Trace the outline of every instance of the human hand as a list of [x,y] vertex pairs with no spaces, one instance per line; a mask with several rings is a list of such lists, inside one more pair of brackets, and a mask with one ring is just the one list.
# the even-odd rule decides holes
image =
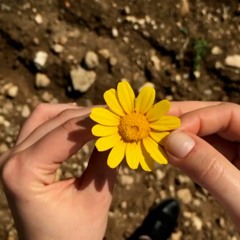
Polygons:
[[208,190],[219,202],[226,210],[231,217],[237,228],[240,232],[240,209],[239,205],[240,199],[240,123],[240,105],[230,103],[208,102],[193,102],[173,102],[172,107],[169,114],[180,116],[182,124],[178,130],[171,133],[166,140],[165,146],[169,159],[169,163],[179,168],[200,185]]
[[91,108],[82,108],[68,104],[40,104],[32,114],[23,127],[20,133],[15,147],[3,156],[0,160],[2,164],[2,177],[5,190],[19,235],[19,239],[50,240],[82,239],[89,240],[103,239],[107,223],[108,211],[112,198],[112,191],[114,186],[116,175],[116,170],[109,168],[106,163],[107,153],[100,153],[94,150],[90,158],[88,166],[81,177],[56,182],[54,180],[56,171],[62,162],[68,159],[82,147],[85,143],[93,138],[91,132],[91,120],[88,118]]

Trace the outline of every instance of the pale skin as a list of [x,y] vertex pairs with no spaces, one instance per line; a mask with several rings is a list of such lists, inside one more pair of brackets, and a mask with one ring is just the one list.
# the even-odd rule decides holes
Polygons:
[[208,190],[226,210],[232,219],[238,231],[240,232],[240,208],[239,206],[240,196],[240,126],[239,122],[240,116],[240,105],[230,103],[208,102],[181,102],[173,104],[170,114],[181,116],[182,125],[179,130],[173,132],[167,139],[165,145],[169,158],[169,163],[179,168],[200,185]]
[[[62,162],[67,160],[82,147],[85,143],[93,138],[90,131],[92,124],[88,117],[91,108],[81,108],[71,104],[43,104],[38,106],[22,128],[15,147],[0,158],[0,162],[2,166],[2,177],[8,201],[14,217],[20,240],[26,240],[81,239],[91,240],[103,239],[107,223],[108,212],[112,198],[112,193],[117,173],[117,169],[110,169],[106,164],[107,152],[99,153],[95,149],[91,156],[88,167],[81,178],[74,178],[58,182],[54,181],[56,170]],[[179,168],[207,190],[223,205],[238,229],[240,224],[240,210],[239,206],[240,194],[239,148],[240,136],[240,106],[235,104],[214,102],[173,102],[169,115],[181,116],[182,125],[180,129],[171,133],[165,143],[165,148],[169,157],[169,163]]]
[[56,170],[62,162],[68,159],[82,147],[85,143],[93,138],[91,134],[91,127],[92,123],[87,117],[91,108],[82,108],[67,104],[51,105],[41,104],[35,110],[23,127],[19,135],[16,146],[8,153],[1,158],[1,163],[5,162],[3,167],[2,176],[7,197],[14,217],[20,240],[46,240],[87,239],[92,240],[103,239],[106,227],[109,209],[112,197],[112,191],[114,186],[117,170],[109,168],[106,164],[106,159],[107,153],[100,153],[94,150],[91,157],[87,168],[81,178],[73,178],[68,180],[56,182],[54,180]]

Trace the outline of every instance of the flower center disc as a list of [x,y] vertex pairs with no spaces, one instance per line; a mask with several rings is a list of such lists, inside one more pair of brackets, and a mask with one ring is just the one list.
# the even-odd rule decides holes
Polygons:
[[134,142],[142,139],[148,136],[149,134],[150,129],[149,124],[145,116],[134,112],[121,118],[119,126],[119,133],[125,142]]

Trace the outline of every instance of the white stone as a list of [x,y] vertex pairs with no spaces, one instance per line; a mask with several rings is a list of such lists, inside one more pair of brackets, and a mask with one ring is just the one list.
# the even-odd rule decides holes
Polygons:
[[13,102],[10,100],[5,103],[4,104],[1,109],[0,108],[1,113],[5,113],[7,115],[11,114],[9,113],[13,111],[14,105],[13,107]]
[[116,36],[117,38],[119,34],[117,29],[115,28],[116,27],[112,28],[112,36],[116,38]]
[[43,23],[43,19],[41,15],[42,14],[36,14],[35,18],[35,22],[40,25],[41,24]]
[[124,175],[124,174],[120,176],[120,180],[121,184],[125,186],[125,185],[129,185],[133,184],[134,180],[134,178],[133,177],[129,175]]
[[180,74],[177,74],[175,77],[176,82],[181,82],[182,78]]
[[225,219],[222,217],[221,216],[219,220],[219,224],[223,229],[225,226]]
[[155,173],[156,175],[157,180],[162,180],[165,176],[165,172],[164,172],[160,169],[156,169]]
[[162,70],[161,69],[161,64],[160,60],[156,55],[152,55],[150,59],[153,64],[154,68],[158,71]]
[[130,10],[131,11],[129,6],[125,6],[124,10],[125,14],[130,14]]
[[3,124],[5,120],[5,119],[1,114],[0,116],[0,124]]
[[19,89],[16,85],[12,85],[12,86],[8,88],[7,93],[8,96],[14,98],[17,96]]
[[109,50],[107,49],[100,49],[98,52],[102,57],[106,59],[110,58],[111,55]]
[[0,145],[0,154],[2,154],[8,151],[9,149],[7,145],[8,144],[2,143]]
[[6,127],[10,127],[10,125],[11,125],[9,121],[7,121],[4,117],[0,115],[0,125],[2,125]]
[[223,68],[223,64],[219,61],[216,61],[215,66],[216,69],[222,69]]
[[44,68],[48,58],[48,54],[46,52],[42,51],[38,51],[35,56],[34,61],[34,63],[37,68],[37,69],[41,70],[40,69]]
[[127,207],[127,203],[128,202],[125,201],[121,202],[121,207],[122,209],[126,209]]
[[118,62],[116,58],[114,57],[110,57],[109,59],[109,63],[111,66],[115,66],[117,63]]
[[183,184],[189,183],[193,181],[187,176],[185,175],[178,175],[178,177],[177,177],[180,183]]
[[89,155],[90,153],[89,145],[87,144],[86,144],[82,147],[81,151],[86,155]]
[[30,116],[31,111],[28,105],[24,104],[26,105],[23,105],[21,113],[22,117],[26,118]]
[[196,230],[198,231],[202,230],[203,225],[202,221],[199,217],[195,216],[192,216],[192,223]]
[[91,51],[88,51],[86,54],[84,61],[85,59],[85,63],[88,69],[92,69],[96,68],[99,64],[99,61],[98,56],[95,52]]
[[125,43],[129,43],[129,38],[125,36],[124,35],[123,40]]
[[41,97],[44,102],[49,102],[47,103],[52,102],[53,98],[54,99],[53,95],[49,92],[46,91],[42,93]]
[[194,73],[193,73],[196,78],[198,79],[201,75],[202,74],[198,71],[194,71]]
[[189,1],[187,0],[182,0],[181,3],[182,1],[180,12],[181,10],[181,15],[184,16],[188,14],[190,10]]
[[52,44],[52,49],[55,53],[59,54],[60,53],[64,50],[64,47],[60,44],[54,44],[53,46]]
[[182,235],[183,235],[181,231],[176,231],[178,232],[175,232],[171,234],[171,238],[169,239],[174,240],[181,240],[182,239]]
[[36,87],[40,88],[44,88],[48,86],[49,86],[51,81],[50,80],[47,76],[47,75],[41,73],[37,73],[36,76],[35,83]]
[[187,188],[183,188],[185,189],[181,189],[177,191],[177,195],[178,197],[183,203],[187,204],[191,203],[192,199],[192,195],[190,190]]
[[192,214],[193,216],[192,212],[186,211],[185,211],[182,213],[184,218],[188,218],[186,219],[192,218]]
[[203,93],[205,94],[203,95],[210,96],[212,95],[212,90],[210,89],[205,89]]
[[75,91],[86,92],[92,85],[95,82],[96,78],[96,73],[93,71],[87,71],[80,67],[73,69],[70,71],[70,75],[72,82],[73,88]]
[[215,46],[211,49],[211,53],[214,55],[218,55],[222,53],[222,49],[217,46]]
[[225,59],[225,64],[228,66],[239,68],[240,68],[240,56],[239,54],[235,54],[233,55],[227,56]]

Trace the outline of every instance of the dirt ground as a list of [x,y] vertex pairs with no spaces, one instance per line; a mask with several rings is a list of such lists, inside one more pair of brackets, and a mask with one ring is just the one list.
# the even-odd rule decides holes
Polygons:
[[[201,0],[195,1],[181,0],[122,0],[60,0],[28,1],[0,0],[0,155],[12,147],[21,125],[36,105],[40,102],[76,102],[80,105],[86,106],[103,103],[102,93],[115,85],[123,78],[128,78],[136,92],[146,83],[154,84],[157,94],[157,99],[225,101],[240,103],[240,64],[236,56],[240,57],[240,3],[236,0]],[[127,238],[142,221],[150,208],[166,198],[175,197],[180,200],[181,212],[178,226],[170,239],[175,240],[202,239],[235,240],[240,239],[233,225],[224,211],[208,192],[193,182],[179,170],[169,166],[159,166],[151,173],[140,171],[132,171],[123,166],[120,171],[109,216],[109,222],[106,234],[106,240],[122,240]],[[0,240],[18,239],[13,221],[3,192],[0,187]],[[86,165],[92,147],[90,143],[59,170],[59,179],[81,173]],[[84,76],[86,83],[76,83],[80,76]]]

